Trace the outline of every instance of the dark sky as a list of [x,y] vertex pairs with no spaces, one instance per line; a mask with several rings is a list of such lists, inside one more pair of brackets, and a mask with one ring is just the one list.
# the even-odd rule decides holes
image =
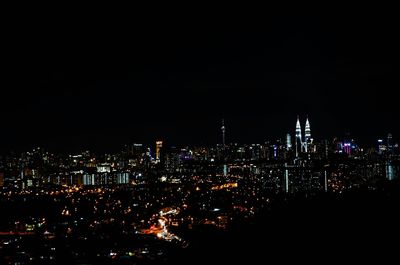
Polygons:
[[102,22],[86,20],[77,22],[72,19],[59,23],[51,20],[35,21],[24,21],[19,25],[8,29],[6,35],[1,83],[0,112],[0,151],[25,150],[35,145],[42,145],[54,151],[70,151],[88,148],[96,150],[118,150],[124,143],[139,142],[151,143],[160,138],[171,144],[214,144],[220,141],[220,119],[225,117],[228,141],[251,143],[284,136],[288,132],[293,133],[297,115],[309,116],[313,137],[319,139],[341,136],[347,131],[362,142],[373,144],[376,138],[391,132],[397,140],[400,134],[399,121],[399,100],[395,92],[398,88],[399,47],[397,21],[390,16],[295,16],[259,17],[241,22],[221,21],[217,23],[190,23],[184,20],[169,24],[163,20],[117,20]]

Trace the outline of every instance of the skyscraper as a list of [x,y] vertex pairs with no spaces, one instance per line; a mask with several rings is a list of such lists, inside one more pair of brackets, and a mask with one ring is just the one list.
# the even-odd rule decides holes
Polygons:
[[312,141],[311,134],[310,124],[308,118],[307,116],[305,127],[305,138],[303,142],[302,134],[301,125],[300,126],[299,116],[297,117],[296,128],[296,139],[295,143],[296,153],[296,158],[302,152],[309,153],[311,150]]
[[343,149],[344,153],[345,153],[350,156],[351,154],[351,144],[350,142],[346,142],[346,140],[343,144]]
[[[226,157],[226,152],[225,147],[226,149],[225,134],[225,128],[224,119],[222,119],[222,124],[221,128],[222,136],[222,141],[223,155],[223,159],[225,163]],[[226,176],[227,176],[227,166],[224,162],[223,169],[223,175]]]
[[286,146],[287,150],[291,150],[292,149],[291,136],[289,133],[286,135]]
[[351,156],[351,149],[352,149],[351,145],[352,139],[351,141],[350,133],[347,132],[345,135],[342,145],[343,152],[345,153],[349,156]]
[[310,124],[308,118],[308,116],[306,120],[305,131],[305,152],[309,152],[310,150],[309,151],[309,146],[311,143],[311,133]]
[[301,151],[303,143],[302,142],[301,125],[300,126],[299,116],[297,116],[296,129],[296,136],[295,143],[296,153],[296,157],[298,157],[298,156]]
[[160,162],[160,158],[161,150],[163,142],[161,141],[156,141],[156,155],[155,160],[156,158],[156,163]]
[[222,136],[222,143],[224,150],[225,148],[225,130],[224,119],[222,119],[222,124],[221,128]]

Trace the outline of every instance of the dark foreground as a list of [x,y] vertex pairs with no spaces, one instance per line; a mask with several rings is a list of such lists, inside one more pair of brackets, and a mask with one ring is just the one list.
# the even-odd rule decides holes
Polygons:
[[[142,253],[133,253],[139,258],[125,257],[117,257],[113,259],[90,258],[76,259],[70,249],[86,249],[88,253],[95,252],[104,247],[116,243],[106,238],[89,238],[84,245],[69,246],[73,241],[68,242],[58,241],[54,243],[56,248],[55,259],[45,264],[265,264],[278,262],[313,263],[360,261],[384,262],[396,257],[400,235],[400,219],[398,215],[399,207],[399,187],[397,184],[386,188],[382,191],[359,190],[341,194],[330,195],[324,194],[312,197],[302,196],[276,199],[273,203],[253,220],[239,221],[234,222],[225,232],[210,226],[204,226],[185,232],[185,238],[190,243],[188,247],[182,248],[167,242],[145,237],[138,240],[132,240],[128,238],[120,238],[119,246],[132,246],[136,244],[145,244],[160,252],[159,257],[144,259],[139,257],[147,254],[144,248]],[[7,249],[3,246],[0,250],[2,264],[43,264],[41,260],[29,261],[7,256]],[[32,239],[31,247],[40,249],[40,243]]]
[[197,235],[194,247],[175,258],[177,264],[258,264],[295,262],[293,263],[310,262],[317,263],[357,261],[387,262],[396,258],[398,251],[398,242],[400,237],[399,198],[398,191],[388,193],[355,191],[345,195],[336,197],[323,196],[310,199],[293,198],[289,203],[277,203],[271,211],[266,212],[255,220],[252,225],[237,224],[229,233],[204,232]]

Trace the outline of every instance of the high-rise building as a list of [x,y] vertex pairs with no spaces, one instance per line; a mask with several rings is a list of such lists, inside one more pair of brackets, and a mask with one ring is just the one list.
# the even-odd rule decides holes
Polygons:
[[394,150],[393,146],[393,142],[392,135],[390,132],[387,137],[387,149],[389,153],[389,154],[393,154],[393,150]]
[[179,150],[176,147],[172,146],[166,156],[165,161],[165,168],[168,172],[172,172],[176,171],[179,168],[180,162]]
[[139,157],[143,155],[146,151],[144,146],[142,145],[144,144],[138,143],[133,143],[130,148],[131,150],[130,149],[130,154],[134,157]]
[[[225,129],[224,119],[222,119],[222,124],[221,128],[222,136],[222,141],[223,155],[223,159],[225,162],[226,156],[226,150],[225,133],[226,127]],[[227,176],[227,166],[224,162],[223,169],[223,175],[226,176]]]
[[296,136],[295,143],[296,153],[296,157],[298,157],[299,153],[300,153],[303,145],[302,140],[301,127],[299,119],[299,116],[297,116],[296,129]]
[[299,153],[303,152],[307,153],[312,151],[312,143],[313,141],[311,137],[311,133],[310,124],[307,116],[305,127],[305,136],[303,141],[302,135],[301,124],[300,126],[299,116],[297,117],[296,128],[296,139],[295,143],[296,153],[296,157],[298,157]]
[[161,152],[161,150],[163,142],[161,141],[156,141],[156,153],[155,158],[157,163],[160,162]]
[[383,139],[378,139],[378,153],[381,154],[385,153],[387,149],[387,147],[384,143]]
[[128,184],[129,182],[129,173],[127,172],[121,172],[117,174],[117,184]]
[[305,131],[305,139],[306,141],[311,139],[311,133],[310,124],[308,118],[308,116],[306,120]]
[[83,177],[83,185],[95,185],[95,174],[84,174]]
[[310,148],[309,148],[311,144],[311,133],[310,124],[308,118],[308,116],[306,120],[305,131],[305,139],[304,143],[305,147],[304,148],[306,153],[310,151]]
[[222,143],[224,149],[226,144],[225,141],[225,130],[224,119],[222,119],[222,124],[221,128],[222,136]]
[[351,144],[350,142],[346,142],[346,140],[343,144],[343,152],[350,156],[351,154]]
[[396,177],[395,176],[394,168],[390,160],[387,160],[386,163],[386,177],[388,180],[392,180]]
[[286,136],[286,146],[287,150],[291,150],[292,148],[291,135],[288,133]]

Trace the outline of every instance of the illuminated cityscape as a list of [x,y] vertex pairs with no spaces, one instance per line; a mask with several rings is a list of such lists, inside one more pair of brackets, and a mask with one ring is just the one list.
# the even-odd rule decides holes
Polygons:
[[[307,117],[303,141],[299,118],[295,126],[296,144],[292,145],[290,133],[282,133],[282,139],[255,144],[225,143],[225,124],[222,125],[222,143],[215,146],[177,147],[164,145],[162,141],[155,141],[154,147],[136,143],[127,145],[120,152],[111,154],[96,154],[89,151],[72,154],[53,154],[39,147],[27,152],[2,157],[0,179],[1,210],[9,209],[9,214],[2,217],[0,233],[0,252],[3,260],[16,264],[57,264],[61,260],[81,264],[88,262],[106,263],[127,260],[129,264],[168,261],[171,253],[192,247],[193,233],[209,227],[222,231],[228,231],[238,224],[249,225],[277,203],[287,203],[297,198],[309,198],[325,196],[339,197],[355,190],[377,192],[385,186],[400,179],[400,150],[398,142],[389,133],[385,140],[377,139],[377,148],[364,148],[358,145],[356,139],[336,138],[332,141],[311,139],[310,121]],[[39,244],[40,248],[32,249],[32,244]],[[88,247],[95,244],[95,248]]]
[[19,9],[4,22],[0,104],[0,265],[78,265],[281,264],[370,263],[389,264],[398,259],[400,183],[400,111],[397,93],[400,57],[397,14],[389,14],[390,8],[381,13],[359,11],[331,15],[321,12],[278,15],[276,10],[252,8],[251,13],[223,11],[233,17],[214,22],[208,13],[194,14],[199,8],[182,7],[181,17],[164,10],[160,14],[137,6],[102,12],[75,7],[84,19],[69,11],[65,17],[60,13],[67,8],[46,7],[39,10],[30,9],[25,13]]

